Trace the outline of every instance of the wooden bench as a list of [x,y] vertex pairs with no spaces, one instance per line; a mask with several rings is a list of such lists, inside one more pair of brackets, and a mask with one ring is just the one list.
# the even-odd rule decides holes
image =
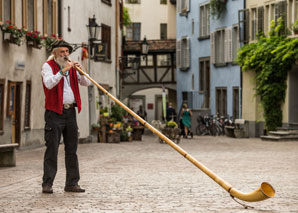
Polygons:
[[19,146],[18,144],[0,144],[0,167],[16,166],[16,159],[15,152],[15,148]]

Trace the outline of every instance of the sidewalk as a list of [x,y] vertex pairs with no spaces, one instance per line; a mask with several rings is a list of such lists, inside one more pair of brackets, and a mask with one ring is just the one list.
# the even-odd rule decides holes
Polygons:
[[95,143],[79,145],[79,157],[81,178],[80,185],[86,189],[86,193],[68,193],[63,191],[65,179],[64,156],[64,146],[60,145],[58,171],[53,188],[54,194],[41,194],[42,167],[44,147],[31,150],[17,151],[17,166],[10,168],[0,168],[0,212],[87,212],[128,213],[151,212],[187,212],[279,212],[298,212],[298,142],[264,142],[259,139],[239,139],[223,137],[196,136],[192,139],[182,139],[179,145],[186,151],[238,190],[248,194],[260,186],[261,182],[269,182],[276,189],[276,197],[264,201],[246,204],[256,208],[247,210],[232,200],[227,192],[167,144],[160,144],[156,136],[144,135],[143,141],[123,142],[119,144]]

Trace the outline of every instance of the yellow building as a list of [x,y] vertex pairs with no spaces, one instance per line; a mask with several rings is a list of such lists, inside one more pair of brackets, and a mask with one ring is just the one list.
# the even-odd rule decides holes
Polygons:
[[[246,10],[240,11],[241,17],[239,21],[244,30],[243,40],[247,42],[255,42],[257,38],[257,34],[260,30],[266,34],[270,31],[270,24],[272,20],[276,21],[281,16],[285,22],[288,29],[291,29],[292,24],[298,19],[298,0],[275,1],[275,0],[268,1],[258,0],[246,0]],[[243,78],[242,91],[243,101],[242,118],[248,121],[249,125],[249,137],[258,137],[264,133],[264,123],[263,112],[259,97],[255,96],[255,88],[256,86],[255,73],[250,71],[248,72],[243,72]],[[298,86],[298,65],[294,64],[288,75],[287,82],[287,86],[285,102],[282,106],[283,116],[283,127],[289,127],[293,125],[298,125],[298,100],[297,96]],[[298,38],[298,36],[292,30],[289,37]]]

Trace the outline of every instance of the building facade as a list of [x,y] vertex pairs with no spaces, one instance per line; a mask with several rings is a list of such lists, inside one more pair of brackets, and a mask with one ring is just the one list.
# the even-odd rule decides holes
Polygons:
[[[125,8],[126,6],[132,23],[125,27],[124,32],[125,40],[123,48],[123,57],[132,62],[133,58],[139,60],[140,66],[133,70],[130,62],[126,64],[123,71],[122,86],[122,99],[128,98],[126,102],[136,112],[141,104],[147,112],[147,120],[162,120],[162,95],[163,91],[162,87],[164,87],[168,102],[172,102],[176,109],[176,89],[175,56],[176,21],[175,17],[176,6],[174,1],[164,0],[127,0],[123,3]],[[140,46],[145,37],[149,45],[149,52],[145,55],[141,53]]]
[[243,0],[229,1],[223,1],[225,10],[220,14],[211,15],[211,1],[178,0],[177,3],[177,96],[177,101],[179,108],[184,103],[188,104],[188,107],[199,112],[222,116],[233,116],[235,119],[241,117],[241,76],[240,67],[235,63],[236,53],[240,47],[238,23],[238,10],[243,9],[244,5]]
[[[294,38],[298,38],[298,36],[294,34],[294,32],[290,30],[293,23],[298,20],[298,0],[276,1],[266,1],[246,0],[246,9],[241,12],[245,18],[239,21],[245,26],[243,31],[247,42],[254,42],[257,38],[257,32],[261,31],[267,35],[270,30],[270,25],[271,21],[277,21],[278,17],[282,17],[289,31],[289,37]],[[251,71],[249,72],[243,72],[243,118],[249,121],[249,135],[252,137],[258,137],[264,134],[264,121],[263,112],[259,98],[255,94],[256,83],[255,78],[255,73]],[[282,106],[283,118],[282,122],[284,127],[288,127],[292,125],[296,125],[298,122],[298,114],[297,107],[298,105],[296,92],[298,83],[298,68],[297,64],[293,64],[292,69],[288,71],[286,96],[284,104]]]
[[[117,82],[117,75],[119,63],[117,54],[119,53],[121,37],[120,34],[120,11],[121,1],[115,0],[89,1],[83,4],[76,4],[72,1],[68,0],[0,0],[0,23],[2,27],[6,24],[16,27],[21,31],[25,29],[30,32],[39,31],[40,37],[45,37],[49,38],[53,36],[60,37],[79,48],[70,56],[72,60],[77,61],[83,65],[84,69],[89,71],[91,77],[101,84],[116,96],[118,91]],[[31,146],[43,144],[44,140],[44,97],[41,76],[41,67],[51,53],[43,46],[28,43],[28,39],[22,38],[21,43],[17,40],[8,36],[2,29],[0,45],[0,55],[1,55],[0,66],[0,144],[17,143],[21,146]],[[89,140],[90,130],[91,124],[97,122],[99,111],[99,100],[106,100],[105,98],[101,98],[101,94],[96,87],[92,86],[90,88],[80,87],[82,103],[82,112],[77,116],[80,136],[80,140]],[[102,60],[96,63],[89,53],[89,58],[82,57],[83,53],[81,46],[83,42],[88,45],[88,33],[86,25],[88,25],[88,19],[95,16],[97,22],[101,27],[99,41],[106,44],[108,55]]]

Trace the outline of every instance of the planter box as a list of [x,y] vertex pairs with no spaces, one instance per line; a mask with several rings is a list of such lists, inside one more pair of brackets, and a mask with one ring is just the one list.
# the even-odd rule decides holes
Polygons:
[[120,133],[116,132],[112,132],[114,133],[109,133],[105,134],[107,135],[107,143],[120,143]]

